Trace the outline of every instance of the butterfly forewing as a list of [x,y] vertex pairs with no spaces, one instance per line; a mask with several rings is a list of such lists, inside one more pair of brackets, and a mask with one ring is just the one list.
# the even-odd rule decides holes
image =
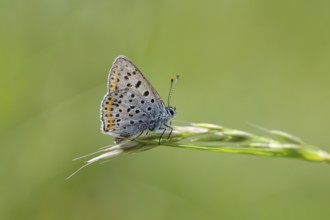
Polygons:
[[115,60],[109,73],[108,85],[108,89],[110,93],[117,90],[126,89],[130,89],[143,96],[149,93],[151,97],[161,101],[160,96],[150,83],[143,75],[139,69],[129,60],[124,56],[118,56]]

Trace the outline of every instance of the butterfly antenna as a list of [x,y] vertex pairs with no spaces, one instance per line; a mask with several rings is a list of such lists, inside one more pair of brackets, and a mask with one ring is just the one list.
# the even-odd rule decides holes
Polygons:
[[170,105],[170,99],[174,90],[175,86],[178,81],[179,77],[179,75],[177,75],[175,81],[172,77],[171,80],[170,90],[169,91],[167,103],[169,107]]

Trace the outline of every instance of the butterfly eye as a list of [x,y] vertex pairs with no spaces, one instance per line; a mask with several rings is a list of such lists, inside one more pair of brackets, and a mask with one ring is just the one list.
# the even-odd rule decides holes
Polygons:
[[173,116],[175,113],[173,109],[171,108],[168,110],[170,114],[171,115]]

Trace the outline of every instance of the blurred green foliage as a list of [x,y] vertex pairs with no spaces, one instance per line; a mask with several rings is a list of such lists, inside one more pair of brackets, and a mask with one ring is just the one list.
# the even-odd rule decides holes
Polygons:
[[123,53],[136,63],[161,94],[166,97],[171,77],[178,73],[182,76],[172,99],[178,110],[177,119],[194,122],[209,122],[253,132],[247,121],[296,134],[308,142],[329,151],[330,97],[330,1],[263,1],[259,0],[237,1],[153,1],[149,0],[81,1],[1,0],[0,5],[0,168],[0,219],[181,219],[323,219],[327,216],[330,200],[330,168],[328,164],[312,163],[295,160],[266,158],[242,155],[219,154],[162,147],[149,151],[124,157],[108,163],[89,167],[68,181],[63,180],[81,165],[81,161],[71,162],[73,158],[94,151],[99,147],[112,144],[113,138],[100,133],[99,104],[106,91],[107,74],[113,59]]

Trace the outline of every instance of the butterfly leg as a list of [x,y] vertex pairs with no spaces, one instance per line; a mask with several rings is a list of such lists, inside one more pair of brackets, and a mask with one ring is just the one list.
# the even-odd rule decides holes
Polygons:
[[144,132],[143,130],[141,133],[140,133],[135,137],[130,141],[133,141],[140,137]]
[[168,139],[169,139],[173,131],[173,128],[171,126],[171,122],[170,125],[164,124],[164,126],[170,129],[170,132],[167,138]]
[[160,146],[160,142],[163,136],[166,131],[166,128],[159,128],[164,130],[163,131],[159,138],[159,144]]

